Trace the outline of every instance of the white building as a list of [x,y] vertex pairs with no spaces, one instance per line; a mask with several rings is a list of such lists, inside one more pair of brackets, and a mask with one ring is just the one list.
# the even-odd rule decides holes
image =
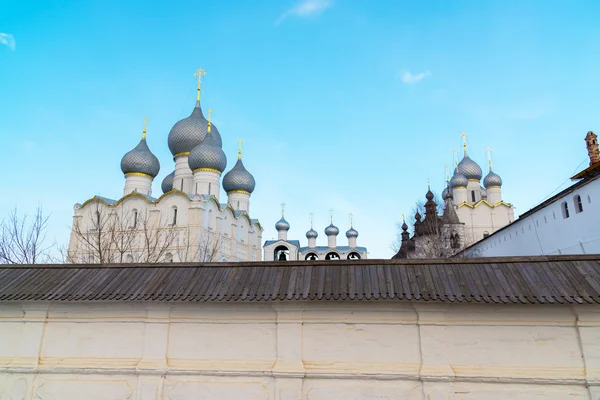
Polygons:
[[171,265],[56,266],[20,265],[0,266],[0,398],[4,400],[323,400],[341,399],[364,400],[596,400],[600,398],[600,281],[598,257],[578,255],[517,259],[373,260],[272,263],[268,262]]
[[415,216],[415,224],[412,238],[408,232],[408,227],[404,221],[402,227],[402,243],[398,252],[393,258],[428,258],[452,256],[462,249],[483,239],[514,221],[514,207],[503,200],[502,189],[503,182],[500,176],[492,170],[491,158],[488,162],[489,170],[481,183],[483,173],[481,167],[467,155],[466,138],[463,144],[464,154],[460,162],[456,163],[453,176],[446,182],[446,187],[442,193],[444,204],[443,215],[439,217],[433,193],[429,189],[426,195],[425,212],[425,218],[421,221],[422,217],[418,211]]
[[[255,178],[244,168],[240,144],[236,165],[222,177],[227,165],[227,158],[222,149],[222,139],[217,127],[208,120],[204,117],[200,104],[201,77],[204,71],[199,70],[197,102],[190,116],[177,122],[168,134],[168,145],[173,155],[174,171],[165,177],[162,183],[163,194],[159,197],[152,197],[152,184],[160,169],[160,162],[147,146],[145,126],[140,143],[123,157],[120,165],[125,177],[123,196],[117,200],[96,196],[75,207],[72,231],[68,251],[69,261],[86,263],[208,261],[256,261],[261,259],[262,228],[259,221],[250,217],[250,198],[255,186]],[[227,195],[227,203],[220,203],[221,183]]]
[[285,219],[282,210],[282,217],[275,225],[278,235],[277,240],[266,240],[263,246],[264,253],[263,258],[266,261],[323,260],[355,260],[366,259],[368,253],[365,247],[357,246],[358,231],[353,227],[352,219],[350,227],[346,232],[346,236],[348,241],[348,245],[338,245],[337,240],[339,233],[339,228],[334,225],[332,216],[330,219],[330,225],[325,228],[324,232],[327,237],[327,246],[317,246],[316,241],[318,237],[318,232],[313,229],[312,222],[310,230],[306,231],[306,237],[308,242],[308,246],[301,246],[299,240],[288,240],[287,234],[290,229],[290,225]]
[[600,200],[600,158],[597,137],[591,130],[585,138],[590,159],[590,166],[573,177],[578,182],[543,202],[520,216],[516,221],[463,251],[460,255],[470,257],[480,257],[568,254],[600,254],[600,208],[598,204]]

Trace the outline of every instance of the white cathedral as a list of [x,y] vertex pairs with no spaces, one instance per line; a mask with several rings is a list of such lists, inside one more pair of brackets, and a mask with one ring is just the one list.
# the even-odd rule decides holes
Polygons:
[[426,197],[424,218],[416,211],[413,233],[411,238],[406,222],[402,223],[401,243],[399,251],[393,258],[421,258],[450,257],[465,248],[479,241],[514,221],[514,207],[503,200],[501,187],[503,182],[500,176],[492,170],[491,156],[488,160],[489,170],[482,183],[483,169],[467,154],[466,134],[462,133],[464,154],[460,162],[456,162],[453,176],[447,180],[442,196],[444,203],[443,214],[439,215],[433,194],[429,188]]
[[[250,197],[255,188],[255,178],[244,168],[240,143],[236,165],[221,177],[227,166],[227,158],[222,148],[222,138],[216,126],[210,122],[210,109],[206,120],[200,105],[201,81],[205,72],[201,69],[194,74],[198,77],[197,100],[190,116],[179,121],[172,127],[168,136],[168,145],[174,159],[174,171],[165,177],[162,183],[163,195],[152,197],[152,184],[160,170],[160,162],[146,144],[146,126],[137,146],[123,156],[120,165],[125,178],[123,196],[117,200],[96,196],[75,206],[72,230],[67,255],[70,262],[83,263],[138,262],[261,261],[262,228],[258,220],[250,217]],[[220,203],[221,184],[227,195],[227,203]]]

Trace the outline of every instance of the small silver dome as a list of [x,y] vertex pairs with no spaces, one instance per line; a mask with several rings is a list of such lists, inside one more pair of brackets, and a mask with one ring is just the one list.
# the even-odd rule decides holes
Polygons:
[[354,237],[354,238],[358,237],[359,233],[352,227],[347,231],[346,232],[346,237],[349,238]]
[[484,187],[480,187],[480,192],[481,196],[483,199],[487,198],[487,191]]
[[[179,121],[175,124],[169,133],[168,138],[168,146],[173,156],[181,153],[192,152],[190,151],[201,143],[206,138],[208,122],[202,112],[199,102],[196,102],[195,108],[190,116]],[[222,140],[217,128],[212,124],[211,131],[219,148],[222,148]]]
[[306,232],[306,237],[307,239],[314,238],[316,239],[318,236],[318,232],[311,228],[310,230]]
[[275,227],[277,231],[288,231],[290,228],[290,224],[285,220],[283,216],[282,216],[280,220],[275,224]]
[[493,187],[498,186],[496,187],[501,187],[503,182],[502,181],[501,177],[495,173],[491,170],[490,171],[484,179],[483,183],[485,187],[486,188]]
[[455,189],[453,188],[460,187],[466,187],[468,183],[468,179],[456,169],[455,170],[454,174],[452,177],[450,181],[450,188]]
[[339,233],[339,229],[331,223],[328,227],[325,228],[325,234],[328,236],[337,236]]
[[161,186],[163,193],[166,193],[172,190],[173,188],[174,170],[173,172],[166,176],[163,180]]
[[160,170],[160,163],[156,156],[150,151],[145,138],[143,138],[136,147],[124,155],[121,161],[121,169],[124,174],[131,173],[140,173],[149,175],[153,178],[157,176]]
[[240,157],[238,159],[234,167],[224,176],[222,184],[224,189],[226,193],[233,191],[244,191],[250,193],[254,192],[255,186],[255,180],[253,176],[246,170]]
[[452,197],[451,192],[447,186],[443,191],[442,194],[442,199],[445,200]]
[[474,179],[478,181],[481,180],[482,174],[482,170],[480,166],[475,162],[467,156],[466,151],[463,158],[458,164],[458,171],[468,179]]
[[408,230],[408,226],[404,220],[403,223],[401,227],[403,231],[407,231]]
[[204,168],[213,169],[223,173],[227,165],[227,159],[225,154],[221,148],[217,143],[212,133],[212,128],[201,144],[193,148],[189,155],[188,162],[189,167],[193,171],[200,168]]
[[434,199],[434,195],[429,188],[428,191],[425,196],[428,201],[430,201]]

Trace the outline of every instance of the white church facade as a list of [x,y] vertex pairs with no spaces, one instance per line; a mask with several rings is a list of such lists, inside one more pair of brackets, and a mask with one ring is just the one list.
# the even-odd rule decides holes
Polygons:
[[[177,122],[168,134],[168,146],[173,156],[174,170],[162,180],[162,196],[152,197],[152,184],[160,170],[160,162],[147,146],[145,125],[140,143],[122,157],[121,168],[125,177],[123,196],[117,199],[96,196],[74,207],[73,225],[68,250],[68,260],[75,263],[217,261],[261,261],[262,228],[258,220],[250,217],[250,197],[255,188],[255,179],[244,167],[240,142],[236,165],[222,176],[227,166],[227,158],[222,148],[221,134],[210,120],[210,109],[206,119],[200,106],[201,81],[204,71],[200,69],[198,73],[197,101],[190,116]],[[227,194],[227,200],[224,204],[220,198],[221,186]]]

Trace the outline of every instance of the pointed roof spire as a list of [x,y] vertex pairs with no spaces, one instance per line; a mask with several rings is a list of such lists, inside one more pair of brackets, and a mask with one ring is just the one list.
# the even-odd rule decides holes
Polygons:
[[200,68],[194,73],[195,78],[196,76],[197,78],[197,105],[199,105],[200,101],[201,89],[202,77],[206,75],[206,71],[204,69]]

